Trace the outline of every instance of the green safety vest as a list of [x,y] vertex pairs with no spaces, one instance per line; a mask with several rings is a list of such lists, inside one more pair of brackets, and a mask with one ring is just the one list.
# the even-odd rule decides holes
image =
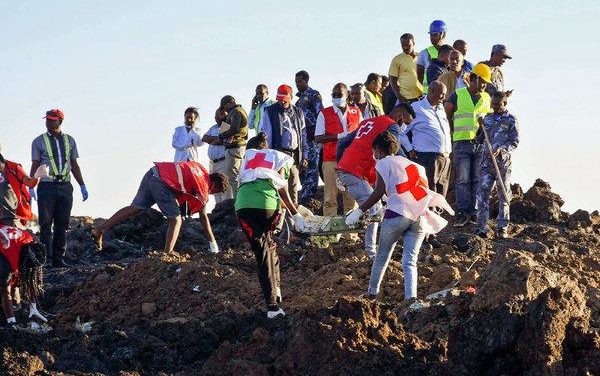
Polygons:
[[457,98],[457,104],[453,118],[454,128],[452,136],[453,141],[473,140],[476,136],[479,125],[477,119],[480,117],[484,116],[491,111],[490,104],[491,100],[489,95],[485,92],[480,93],[480,98],[476,104],[473,104],[471,96],[467,88],[461,88],[456,90]]
[[[430,58],[430,61],[438,58],[438,50],[432,45],[433,46],[429,46],[426,50]],[[424,72],[423,85],[423,94],[427,94],[428,92],[428,83],[427,81],[426,68]]]
[[61,171],[59,173],[56,161],[55,161],[50,141],[50,138],[47,133],[44,133],[43,136],[44,141],[51,166],[50,176],[57,180],[61,180],[69,176],[70,170],[70,144],[68,135],[66,133],[62,133],[63,138],[65,147],[65,162]]

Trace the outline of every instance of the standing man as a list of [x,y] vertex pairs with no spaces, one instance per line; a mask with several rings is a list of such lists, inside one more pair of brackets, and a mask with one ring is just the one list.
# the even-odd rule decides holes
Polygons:
[[174,162],[185,161],[199,161],[197,148],[202,145],[200,130],[196,125],[199,114],[197,108],[193,107],[188,107],[184,113],[184,125],[182,126],[176,127],[172,139],[172,146],[175,150]]
[[259,84],[255,90],[255,95],[252,100],[251,106],[251,110],[248,116],[248,124],[250,129],[257,129],[264,108],[276,102],[268,99],[269,95],[268,89],[265,84]]
[[454,227],[461,227],[470,221],[475,222],[477,213],[476,196],[479,185],[481,156],[481,145],[477,145],[476,138],[478,127],[478,119],[483,117],[490,112],[490,96],[485,91],[486,85],[491,82],[491,72],[489,67],[482,63],[478,63],[470,74],[468,87],[458,89],[450,95],[444,106],[452,131],[454,164],[456,169],[455,193],[456,197],[457,216],[454,223]]
[[[295,83],[298,90],[296,105],[304,114],[304,124],[306,128],[306,138],[307,152],[306,157],[307,161],[307,165],[302,167],[300,175],[301,182],[303,187],[300,198],[300,203],[305,203],[311,198],[315,196],[319,179],[319,148],[317,144],[314,140],[314,135],[316,124],[316,120],[319,113],[323,108],[322,99],[319,92],[309,87],[309,74],[305,71],[298,71],[295,76]],[[290,194],[293,198],[295,194],[290,188]]]
[[279,151],[291,156],[294,160],[294,165],[290,167],[290,172],[288,180],[289,192],[291,198],[295,205],[298,203],[298,192],[301,188],[299,170],[298,166],[304,169],[309,165],[309,148],[307,140],[307,130],[305,124],[304,112],[299,108],[291,104],[292,96],[292,88],[287,85],[281,85],[278,89],[276,98],[277,102],[271,106],[265,107],[258,131],[266,133],[267,139],[267,143],[271,149]]
[[[336,160],[337,144],[338,140],[343,138],[350,132],[354,131],[362,120],[362,116],[358,107],[348,105],[348,87],[343,83],[338,83],[333,87],[332,94],[332,101],[333,105],[322,110],[318,115],[315,133],[315,141],[323,145],[323,164],[324,196],[323,215],[328,216],[333,216],[338,214],[338,190],[336,182]],[[354,200],[349,196],[348,192],[343,191],[343,199],[344,213],[346,213],[354,208],[355,204]]]
[[[47,132],[34,139],[32,143],[32,164],[30,176],[34,176],[38,168],[42,165],[50,166],[49,176],[42,177],[37,189],[38,211],[40,230],[40,240],[45,246],[53,267],[64,267],[69,266],[64,259],[66,251],[66,232],[68,228],[73,201],[73,188],[70,177],[71,172],[80,186],[83,201],[87,200],[89,195],[83,180],[80,168],[77,162],[79,155],[74,138],[62,132],[61,127],[65,115],[58,109],[53,109],[46,112],[46,126]],[[31,197],[36,199],[35,189],[30,188]]]
[[382,82],[382,76],[376,73],[370,73],[367,78],[365,83],[367,100],[373,105],[378,108],[379,113],[383,113],[383,104],[381,92]]
[[389,85],[389,77],[385,75],[381,75],[382,79],[382,85],[379,91],[379,92],[383,97],[383,94],[385,90]]
[[367,119],[383,115],[384,114],[380,112],[379,108],[371,104],[366,98],[366,89],[364,84],[360,83],[357,83],[351,87],[350,96],[352,101],[352,105],[359,108],[363,119]]
[[473,67],[473,64],[469,61],[466,60],[467,48],[468,47],[467,42],[461,39],[457,39],[453,44],[453,48],[461,53],[464,59],[464,69],[467,73],[472,71]]
[[513,59],[508,53],[505,45],[499,44],[495,44],[492,48],[490,59],[487,61],[482,62],[490,67],[491,71],[491,84],[487,86],[486,90],[490,95],[497,91],[506,92],[507,95],[510,96],[513,90],[506,91],[505,89],[503,73],[500,67],[505,63],[506,59]]
[[428,47],[420,52],[417,61],[417,75],[419,82],[423,82],[423,92],[427,93],[428,82],[427,82],[425,73],[431,61],[437,58],[439,49],[444,43],[446,35],[447,29],[445,22],[441,20],[435,20],[430,25],[429,30],[430,40],[432,45]]
[[390,85],[398,101],[411,103],[419,99],[423,92],[423,86],[417,76],[417,55],[414,50],[414,38],[412,34],[406,33],[400,37],[401,45],[403,52],[393,58],[388,72],[390,79]]
[[438,77],[438,81],[442,82],[446,87],[446,99],[457,89],[469,86],[468,85],[468,73],[464,70],[463,66],[463,57],[461,51],[454,50],[450,53],[449,64],[449,70],[445,73]]
[[437,80],[439,76],[447,72],[448,72],[447,65],[448,67],[450,54],[454,49],[449,45],[444,45],[440,47],[437,58],[432,60],[426,71],[427,82],[431,83],[436,80]]
[[235,197],[238,188],[238,184],[237,180],[242,159],[245,151],[245,147],[248,137],[248,118],[244,109],[236,103],[235,99],[231,95],[226,95],[221,100],[220,107],[226,115],[225,120],[221,123],[219,137],[223,143],[225,148],[225,174],[229,180],[229,185],[233,195]]
[[[508,96],[504,93],[496,91],[491,98],[491,106],[494,112],[485,116],[483,123],[489,137],[493,153],[493,158],[485,147],[481,163],[481,184],[477,196],[478,216],[476,233],[480,236],[486,238],[488,233],[489,209],[489,203],[491,192],[495,184],[498,194],[498,201],[499,209],[496,224],[496,233],[499,238],[506,238],[508,234],[508,228],[510,216],[510,196],[511,152],[517,148],[519,141],[518,121],[515,116],[509,113],[506,108]],[[496,172],[491,158],[496,159],[504,186],[507,190],[506,195],[500,193],[501,187],[496,184]],[[483,134],[479,134],[478,139],[479,143],[484,143]]]
[[[215,114],[215,124],[209,128],[207,132],[203,135],[202,141],[208,144],[208,150],[207,152],[209,160],[209,170],[210,174],[217,173],[225,174],[225,148],[219,136],[219,128],[221,124],[226,117],[225,113],[220,107]],[[217,203],[234,198],[231,189],[229,188],[223,192],[213,194],[216,203]]]
[[[365,120],[360,123],[358,129],[339,141],[337,153],[338,160],[337,169],[337,177],[341,184],[355,201],[361,206],[372,193],[375,182],[375,162],[371,146],[375,138],[384,131],[388,130],[399,140],[401,129],[399,124],[409,124],[412,120],[414,114],[412,109],[407,103],[402,103],[393,109],[389,116],[385,115]],[[365,250],[370,259],[374,258],[377,252],[376,245],[377,223],[372,223],[367,227],[365,235]],[[372,216],[378,213],[381,206],[377,204],[372,206],[369,211]],[[404,156],[400,149],[397,154]]]

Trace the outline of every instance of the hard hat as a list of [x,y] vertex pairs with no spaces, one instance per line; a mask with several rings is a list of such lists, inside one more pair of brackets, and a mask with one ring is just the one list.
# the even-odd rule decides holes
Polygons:
[[447,31],[447,27],[444,21],[440,20],[434,20],[430,25],[429,30],[429,34],[446,32]]
[[483,63],[479,63],[474,66],[474,67],[471,72],[471,73],[476,75],[479,77],[487,83],[491,83],[491,70],[489,66]]

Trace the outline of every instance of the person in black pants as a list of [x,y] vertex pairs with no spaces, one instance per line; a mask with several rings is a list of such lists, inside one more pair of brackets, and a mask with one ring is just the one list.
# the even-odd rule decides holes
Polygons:
[[66,252],[66,232],[68,228],[73,201],[73,187],[70,181],[70,175],[72,171],[75,180],[79,183],[83,201],[87,200],[88,192],[83,180],[80,168],[77,162],[78,154],[77,148],[74,138],[61,131],[61,125],[65,117],[61,110],[54,109],[46,112],[46,124],[47,132],[34,139],[32,143],[32,158],[31,177],[41,164],[50,166],[49,176],[42,178],[37,191],[37,196],[34,188],[30,189],[31,198],[38,200],[38,208],[40,231],[40,240],[45,245],[48,258],[52,260],[52,267],[63,267],[70,266],[63,260]]

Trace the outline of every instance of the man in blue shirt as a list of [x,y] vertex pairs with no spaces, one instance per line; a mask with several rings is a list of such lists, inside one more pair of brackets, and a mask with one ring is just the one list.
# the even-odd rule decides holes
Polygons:
[[462,53],[464,60],[463,69],[466,73],[471,72],[473,68],[473,64],[469,61],[466,60],[467,46],[467,42],[463,40],[459,39],[453,43],[453,48],[458,51]]
[[318,91],[308,87],[309,75],[306,71],[298,71],[295,76],[295,81],[298,91],[296,95],[298,99],[295,105],[303,111],[305,120],[308,152],[307,157],[308,164],[302,171],[300,175],[303,188],[300,197],[300,202],[306,204],[309,199],[315,196],[319,179],[319,158],[320,148],[318,144],[314,142],[314,133],[316,125],[316,120],[319,113],[323,108],[322,99]]
[[276,102],[268,98],[269,94],[267,86],[264,84],[258,84],[255,90],[255,95],[252,100],[250,112],[248,116],[248,125],[250,129],[255,129],[258,127],[262,113],[265,107],[270,106]]
[[278,89],[276,98],[277,102],[270,106],[265,107],[259,124],[258,131],[267,134],[268,148],[280,151],[294,157],[294,166],[290,169],[289,184],[289,193],[295,205],[298,201],[298,192],[301,187],[298,165],[304,169],[308,166],[309,148],[307,141],[307,130],[305,124],[304,114],[301,109],[291,104],[292,94],[292,88],[287,85],[281,85]]

